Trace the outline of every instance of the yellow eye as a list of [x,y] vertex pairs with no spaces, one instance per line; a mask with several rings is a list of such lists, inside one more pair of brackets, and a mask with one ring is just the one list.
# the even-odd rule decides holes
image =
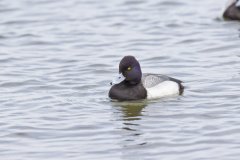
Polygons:
[[130,67],[128,67],[127,70],[129,71],[133,68]]

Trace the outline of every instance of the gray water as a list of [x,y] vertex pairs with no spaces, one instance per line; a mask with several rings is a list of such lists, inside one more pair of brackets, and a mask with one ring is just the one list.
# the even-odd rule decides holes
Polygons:
[[[36,0],[0,0],[0,7],[0,129],[0,160],[41,160],[45,159],[58,160],[96,160],[100,159],[109,160],[132,160],[136,159],[159,160],[235,160],[240,158],[240,52],[239,48],[240,40],[239,36],[240,22],[223,21],[220,16],[225,0],[146,0],[60,0]],[[124,102],[112,102],[108,97],[109,83],[118,72],[118,63],[124,55],[133,55],[140,61],[143,72],[165,74],[182,80],[186,89],[183,96],[172,97],[150,101]]]

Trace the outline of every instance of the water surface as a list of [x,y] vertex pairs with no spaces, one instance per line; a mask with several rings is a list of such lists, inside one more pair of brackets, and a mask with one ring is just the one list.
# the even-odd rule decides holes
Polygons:
[[[220,13],[225,0],[204,0],[200,1],[190,0],[151,0],[147,1],[139,0],[107,0],[103,1],[91,0],[73,0],[53,1],[41,0],[37,1],[25,0],[12,1],[2,0],[0,4],[0,100],[1,104],[0,111],[0,158],[8,160],[28,160],[39,159],[70,160],[89,159],[120,160],[159,159],[174,160],[185,159],[189,160],[236,159],[240,158],[240,93],[239,36],[240,22],[223,21],[220,17]],[[140,61],[143,72],[165,74],[183,80],[186,89],[183,96],[172,97],[151,101],[123,102],[112,102],[108,98],[109,83],[118,71],[118,63],[124,55],[134,55]]]

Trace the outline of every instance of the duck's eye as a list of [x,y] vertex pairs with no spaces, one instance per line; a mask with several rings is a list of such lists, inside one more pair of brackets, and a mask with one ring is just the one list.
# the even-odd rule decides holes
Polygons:
[[129,71],[133,68],[129,67],[128,66],[127,71]]

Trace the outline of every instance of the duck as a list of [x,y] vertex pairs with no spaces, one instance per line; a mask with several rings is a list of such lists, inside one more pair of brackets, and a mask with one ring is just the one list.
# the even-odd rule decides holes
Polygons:
[[110,83],[112,85],[109,91],[108,95],[110,99],[121,101],[135,100],[150,99],[154,99],[161,98],[174,95],[182,95],[182,94],[184,90],[184,86],[182,85],[182,81],[165,75],[160,74],[142,73],[140,64],[137,59],[133,56],[129,55],[131,56],[124,56],[120,62],[119,65],[119,75],[118,75],[116,80]]
[[223,13],[223,18],[229,20],[240,20],[240,0],[229,0],[227,4],[227,6],[224,12]]

